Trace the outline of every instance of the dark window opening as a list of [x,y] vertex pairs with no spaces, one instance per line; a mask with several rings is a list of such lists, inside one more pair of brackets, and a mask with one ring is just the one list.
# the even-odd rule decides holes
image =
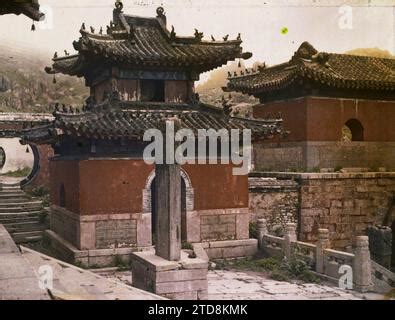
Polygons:
[[140,80],[140,100],[144,102],[164,102],[165,100],[165,85],[164,81],[160,80]]
[[62,184],[60,189],[59,196],[59,203],[60,207],[65,208],[66,206],[66,197],[65,188],[63,184]]
[[355,119],[350,119],[352,120],[347,121],[345,125],[343,126],[342,131],[342,140],[345,141],[364,141],[364,129],[360,121],[359,121]]
[[2,169],[5,163],[6,157],[6,155],[4,150],[1,146],[0,148],[0,169]]

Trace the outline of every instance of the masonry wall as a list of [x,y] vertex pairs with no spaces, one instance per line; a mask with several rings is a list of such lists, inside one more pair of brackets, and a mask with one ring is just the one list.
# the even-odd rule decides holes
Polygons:
[[[257,170],[268,171],[314,171],[324,168],[349,167],[357,167],[376,168],[385,167],[388,171],[395,170],[395,128],[392,124],[395,120],[395,102],[371,100],[330,98],[309,96],[301,98],[273,102],[254,106],[254,116],[260,118],[281,113],[284,123],[284,128],[290,132],[287,137],[274,141],[256,144],[254,146],[255,165]],[[342,128],[349,119],[357,119],[363,125],[363,142],[342,142]]]
[[[147,165],[141,159],[113,159],[63,160],[59,158],[51,162],[52,175],[51,198],[54,213],[51,225],[51,229],[65,238],[79,249],[100,249],[132,247],[145,247],[152,245],[151,210],[147,208],[151,200],[147,196],[150,191],[149,179],[154,169],[152,165]],[[248,181],[246,176],[233,176],[232,165],[187,165],[183,167],[190,181],[187,187],[187,207],[185,227],[188,241],[194,242],[221,240],[247,239],[249,218],[248,211]],[[60,189],[63,184],[65,188],[65,207],[60,209]]]
[[373,171],[379,171],[379,168],[384,168],[388,171],[395,171],[395,142],[330,142],[314,141],[312,142],[289,142],[258,144],[254,145],[254,162],[256,170],[263,171],[279,171],[283,172],[290,171],[316,171],[321,169],[336,168],[351,168],[355,167],[359,168],[363,167]]
[[287,223],[297,223],[300,205],[299,198],[299,184],[291,179],[280,180],[273,178],[261,178],[258,176],[254,177],[253,174],[249,179],[249,204],[251,215],[251,221],[255,222],[261,218],[266,219],[268,228],[270,232],[275,234],[279,232],[281,234],[285,228]]
[[39,145],[36,146],[39,156],[39,169],[37,173],[27,187],[29,188],[44,187],[48,189],[50,188],[50,160],[54,154],[52,147],[49,145]]
[[[298,226],[298,233],[300,241],[316,242],[319,228],[329,229],[332,248],[344,250],[351,246],[356,236],[365,235],[368,227],[376,225],[390,225],[395,219],[395,206],[393,205],[395,197],[395,173],[330,173],[324,174],[260,173],[255,173],[250,176],[250,210],[256,216],[266,218],[269,222],[269,229],[278,224],[284,224],[287,220],[291,222],[297,220]],[[298,185],[297,191],[284,190],[284,184],[290,185],[292,181]],[[290,218],[284,219],[281,209],[293,213]]]
[[254,106],[253,111],[255,117],[264,118],[271,114],[274,115],[280,112],[284,121],[284,127],[291,132],[282,142],[319,141],[341,141],[342,135],[342,128],[347,121],[351,119],[356,119],[360,121],[364,128],[364,141],[375,142],[386,142],[390,141],[395,142],[395,129],[392,124],[395,120],[395,102],[358,99],[348,99],[332,98],[308,96],[306,97],[261,104]]
[[376,173],[350,174],[322,174],[302,176],[300,180],[301,190],[300,235],[301,241],[316,241],[318,228],[329,229],[332,246],[338,249],[345,249],[351,245],[356,236],[365,235],[367,227],[377,225],[383,225],[385,221],[390,225],[395,216],[395,210],[393,206],[395,191],[395,173]]

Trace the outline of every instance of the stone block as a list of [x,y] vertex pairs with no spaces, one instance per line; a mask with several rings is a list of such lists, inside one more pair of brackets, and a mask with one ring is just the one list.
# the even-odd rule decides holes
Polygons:
[[187,281],[194,280],[203,280],[207,279],[207,268],[203,269],[180,270],[171,271],[159,272],[156,275],[156,283],[173,282]]
[[175,282],[161,283],[157,283],[155,287],[155,293],[161,295],[161,294],[178,293],[196,291],[196,292],[200,290],[207,290],[208,286],[207,279],[205,280],[199,280],[185,281]]

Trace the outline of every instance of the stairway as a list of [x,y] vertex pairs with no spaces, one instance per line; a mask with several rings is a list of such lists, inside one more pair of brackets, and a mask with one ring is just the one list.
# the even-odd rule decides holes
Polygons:
[[41,240],[45,229],[47,229],[45,224],[40,219],[40,215],[43,211],[43,206],[41,201],[36,199],[32,199],[23,191],[21,189],[19,185],[3,185],[0,189],[0,224],[3,224],[6,229],[11,235],[14,241],[18,244],[33,242],[37,242]]

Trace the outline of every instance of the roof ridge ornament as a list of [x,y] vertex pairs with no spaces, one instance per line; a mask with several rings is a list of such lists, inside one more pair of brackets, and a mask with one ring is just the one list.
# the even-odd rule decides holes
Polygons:
[[118,12],[122,12],[124,6],[121,0],[117,0],[115,3],[115,10],[120,11]]
[[311,60],[313,56],[317,54],[319,52],[308,42],[306,41],[301,44],[301,45],[295,53],[293,59],[297,58]]
[[194,35],[195,39],[199,42],[201,42],[202,38],[203,40],[204,34],[203,32],[199,32],[195,27],[195,31]]
[[167,16],[166,18],[164,7],[161,6],[156,9],[157,17],[156,17],[160,22],[162,24],[165,26],[167,25]]

